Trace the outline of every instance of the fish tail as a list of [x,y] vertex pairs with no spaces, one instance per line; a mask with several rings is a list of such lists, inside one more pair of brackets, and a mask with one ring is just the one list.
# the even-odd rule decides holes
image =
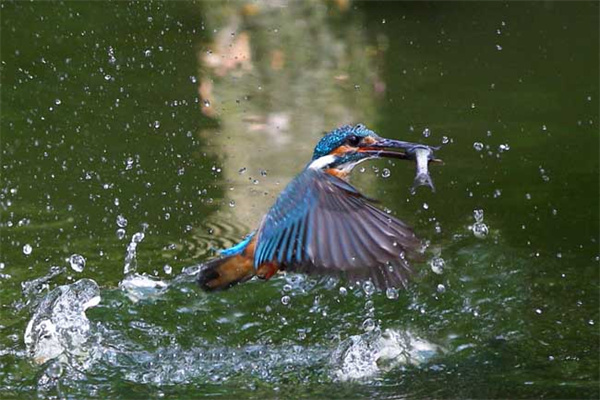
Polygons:
[[201,288],[206,291],[218,291],[227,289],[235,285],[246,281],[252,278],[255,274],[253,263],[253,259],[242,254],[238,254],[219,258],[209,261],[203,265],[198,275],[197,281]]
[[430,191],[435,192],[435,187],[431,178],[428,172],[419,172],[415,177],[413,185],[411,189],[411,193],[415,195],[416,189],[417,187],[422,186],[427,186],[432,190]]

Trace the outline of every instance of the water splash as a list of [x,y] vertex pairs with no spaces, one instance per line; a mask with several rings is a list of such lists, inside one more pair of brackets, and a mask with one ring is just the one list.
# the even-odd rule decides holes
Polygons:
[[145,274],[131,273],[126,276],[119,284],[119,286],[130,300],[135,303],[141,300],[156,298],[163,294],[168,287],[168,283],[157,278]]
[[411,332],[391,329],[387,329],[382,332],[377,330],[360,335],[352,336],[341,343],[332,355],[333,373],[335,378],[341,381],[358,380],[372,377],[382,372],[388,371],[402,365],[420,365],[435,356],[445,351],[437,345],[418,337]]
[[124,270],[124,274],[127,275],[136,271],[137,267],[137,245],[142,242],[145,236],[143,232],[138,232],[133,235],[131,240],[127,248],[125,258]]
[[90,279],[82,279],[72,284],[60,286],[48,293],[38,304],[31,319],[27,325],[24,338],[28,356],[37,364],[42,364],[49,360],[63,355],[69,358],[73,357],[85,363],[87,356],[86,342],[90,336],[90,322],[84,313],[86,309],[96,306],[100,301],[100,291],[96,282]]
[[43,292],[49,290],[49,281],[55,277],[61,274],[65,269],[58,266],[52,266],[47,274],[41,277],[31,280],[22,282],[21,285],[22,292],[25,298],[27,298],[27,305],[36,300],[37,296],[38,296]]

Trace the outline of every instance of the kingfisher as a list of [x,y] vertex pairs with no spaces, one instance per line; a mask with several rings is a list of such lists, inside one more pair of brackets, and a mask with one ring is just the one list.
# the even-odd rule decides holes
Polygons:
[[355,166],[362,162],[383,157],[415,161],[417,165],[416,185],[427,185],[434,189],[426,166],[431,162],[440,162],[432,153],[439,148],[419,144],[383,138],[363,125],[342,126],[326,134],[315,147],[312,158],[301,173],[286,186],[262,220],[258,228],[233,247],[221,251],[220,256],[203,264],[198,273],[197,280],[201,288],[207,291],[224,290],[255,277],[267,281],[281,270],[316,275],[342,276],[353,282],[370,280],[378,289],[400,289],[405,287],[412,270],[409,261],[422,260],[424,249],[422,242],[408,225],[375,206],[376,201],[362,194],[349,183],[349,176]]

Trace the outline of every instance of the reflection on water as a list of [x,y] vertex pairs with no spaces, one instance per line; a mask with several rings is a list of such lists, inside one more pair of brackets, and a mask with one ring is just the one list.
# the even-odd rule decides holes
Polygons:
[[[220,220],[235,221],[254,227],[278,193],[309,161],[315,144],[323,133],[343,124],[372,121],[376,88],[382,89],[373,58],[382,56],[378,48],[368,45],[363,33],[362,19],[351,16],[346,6],[322,3],[298,2],[258,2],[254,3],[217,3],[206,7],[206,29],[215,32],[213,43],[202,43],[198,56],[203,74],[199,86],[202,113],[218,119],[219,127],[202,130],[201,134],[220,161],[218,165],[222,180],[229,190],[225,191],[224,207],[217,213]],[[342,27],[333,25],[343,21]]]
[[230,247],[240,241],[244,236],[250,232],[251,228],[245,225],[244,221],[236,220],[229,218],[222,218],[217,212],[217,215],[209,217],[200,224],[194,231],[193,235],[186,245],[188,248],[192,258],[197,259],[202,259],[207,257],[216,255],[218,251]]

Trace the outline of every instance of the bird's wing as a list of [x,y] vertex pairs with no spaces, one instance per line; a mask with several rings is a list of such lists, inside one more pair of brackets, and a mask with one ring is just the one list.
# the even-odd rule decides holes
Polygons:
[[381,288],[392,287],[399,288],[405,285],[411,270],[406,258],[420,254],[423,245],[407,225],[375,207],[349,183],[321,171],[307,169],[292,181],[281,194],[272,208],[264,218],[258,231],[257,244],[254,261],[256,266],[268,261],[276,261],[289,270],[312,274],[345,275],[350,279],[362,280],[371,279],[375,285]]

